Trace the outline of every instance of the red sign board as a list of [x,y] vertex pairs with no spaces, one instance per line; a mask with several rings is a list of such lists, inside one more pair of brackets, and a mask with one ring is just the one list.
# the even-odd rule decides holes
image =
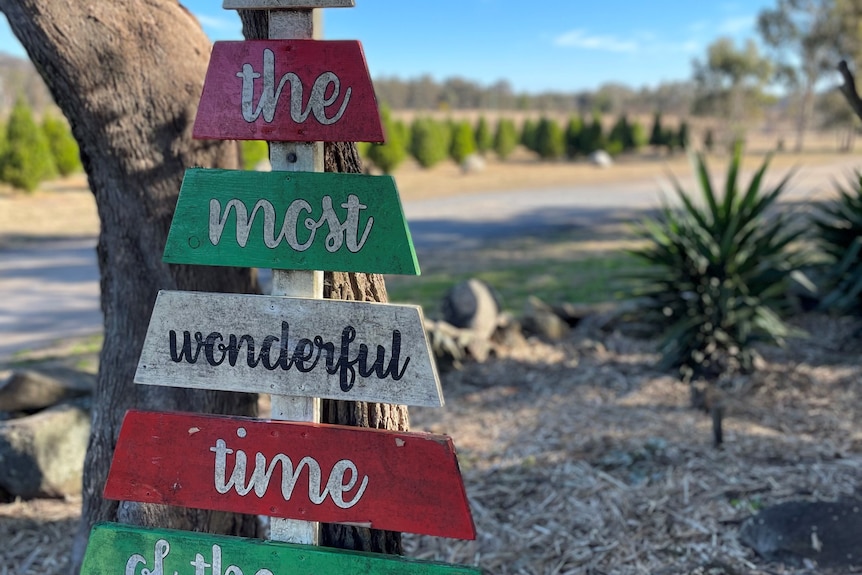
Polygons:
[[361,45],[358,41],[262,40],[239,42],[218,42],[214,45],[193,132],[194,138],[309,142],[316,141],[358,141],[383,142],[383,134],[374,91]]
[[105,490],[105,498],[325,522],[352,524],[379,529],[475,540],[475,530],[451,439],[446,436],[310,424],[188,414],[129,411],[124,420]]

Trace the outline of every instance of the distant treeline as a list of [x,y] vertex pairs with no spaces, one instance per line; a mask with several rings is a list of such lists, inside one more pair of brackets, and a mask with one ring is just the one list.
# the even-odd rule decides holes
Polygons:
[[682,116],[690,114],[697,90],[692,82],[663,83],[654,88],[645,87],[636,89],[617,83],[608,83],[592,91],[566,92],[548,92],[533,94],[515,92],[507,81],[501,80],[489,86],[484,86],[474,81],[456,77],[439,82],[427,75],[414,79],[404,80],[394,77],[382,77],[375,79],[374,84],[378,99],[394,110],[525,110],[582,114],[586,115],[595,112],[606,114],[650,114],[657,110],[664,113]]

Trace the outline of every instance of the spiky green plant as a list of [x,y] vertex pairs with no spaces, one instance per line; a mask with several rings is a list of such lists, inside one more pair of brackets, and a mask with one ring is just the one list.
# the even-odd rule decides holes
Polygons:
[[845,313],[859,313],[862,309],[862,173],[855,171],[855,177],[850,178],[847,186],[836,183],[838,197],[828,203],[817,206],[813,218],[818,246],[828,258],[825,268],[824,281],[825,294],[819,305],[823,308]]
[[787,301],[787,284],[804,262],[800,252],[787,249],[802,231],[793,229],[784,213],[766,213],[777,201],[787,186],[790,173],[776,187],[763,191],[762,187],[769,160],[764,161],[744,190],[738,183],[742,153],[740,145],[734,150],[728,170],[723,196],[712,185],[706,161],[702,155],[692,155],[701,201],[686,192],[678,181],[673,181],[675,192],[682,205],[676,210],[665,202],[658,217],[646,220],[637,230],[647,245],[631,251],[650,265],[634,292],[643,298],[643,310],[662,332],[660,347],[663,368],[679,367],[685,379],[704,378],[714,381],[724,372],[751,370],[754,356],[753,344],[760,341],[780,343],[794,331],[779,316]]

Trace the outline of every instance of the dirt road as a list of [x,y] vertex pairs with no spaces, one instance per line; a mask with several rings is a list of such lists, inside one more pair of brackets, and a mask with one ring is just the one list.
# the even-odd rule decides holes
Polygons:
[[[407,194],[404,207],[421,261],[423,252],[457,249],[463,251],[497,238],[528,234],[537,235],[563,228],[583,228],[611,222],[630,222],[659,204],[661,183],[653,176],[636,179],[606,177],[589,184],[557,184],[546,187],[495,192],[491,191],[434,197]],[[30,241],[0,250],[0,364],[19,351],[43,348],[68,337],[96,333],[102,328],[98,297],[98,274],[94,252],[95,238],[58,241]],[[843,179],[858,164],[854,157],[837,157],[828,163],[800,170],[785,198],[789,201],[803,201],[828,194],[833,179]],[[778,169],[769,174],[772,181],[777,181],[786,171]],[[691,188],[692,177],[682,177],[683,184]]]

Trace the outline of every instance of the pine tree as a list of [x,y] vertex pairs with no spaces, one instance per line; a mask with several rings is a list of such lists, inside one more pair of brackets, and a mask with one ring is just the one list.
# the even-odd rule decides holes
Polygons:
[[77,142],[74,138],[68,125],[64,120],[51,115],[46,115],[43,119],[42,130],[48,142],[53,160],[58,172],[62,176],[67,176],[80,170],[81,166],[80,154]]
[[676,139],[680,147],[684,149],[688,148],[690,142],[689,127],[687,122],[684,119],[680,124]]
[[526,119],[522,127],[520,142],[526,149],[534,152],[537,150],[536,137],[537,124],[532,119]]
[[494,147],[494,135],[491,130],[488,122],[484,116],[479,118],[475,131],[475,136],[477,148],[480,154],[484,155]]
[[594,152],[605,148],[607,144],[602,126],[600,113],[593,114],[592,122],[582,130],[581,145],[582,152],[586,155],[592,154]]
[[459,166],[470,155],[476,152],[476,143],[474,134],[472,128],[468,122],[464,121],[457,124],[455,127],[450,148],[450,156]]
[[498,157],[502,160],[506,160],[518,145],[518,137],[516,128],[513,121],[509,119],[503,118],[498,121],[494,141],[494,149]]
[[241,147],[243,164],[244,170],[255,170],[261,162],[269,159],[269,148],[266,141],[252,140],[241,141]]
[[664,145],[664,132],[662,126],[662,117],[660,112],[656,112],[654,116],[653,124],[648,142],[649,146],[659,147]]
[[648,141],[647,135],[644,126],[637,121],[633,121],[630,126],[632,141],[634,146],[634,150],[637,150],[647,145]]
[[411,126],[410,153],[423,168],[430,168],[446,158],[448,154],[446,126],[430,118],[416,118]]
[[40,182],[57,174],[47,139],[33,118],[32,111],[23,99],[19,99],[13,108],[7,126],[6,135],[7,145],[0,164],[0,180],[25,191],[33,191]]
[[712,129],[708,129],[705,134],[703,143],[705,150],[710,154],[713,150],[715,142],[714,139],[714,134]]
[[607,152],[612,155],[616,155],[625,151],[629,151],[633,148],[632,137],[630,133],[630,129],[626,115],[621,115],[610,131],[607,144]]
[[565,152],[565,134],[555,120],[544,117],[539,122],[536,132],[536,140],[537,152],[542,159],[549,160],[554,160],[562,157]]
[[382,106],[380,112],[386,138],[386,142],[382,144],[373,144],[368,150],[368,159],[382,171],[386,174],[390,174],[407,156],[404,125],[400,122],[393,121],[388,107]]
[[576,116],[570,118],[565,131],[566,156],[570,159],[573,159],[583,152],[580,146],[581,140],[581,134],[583,130],[583,123],[582,119]]

